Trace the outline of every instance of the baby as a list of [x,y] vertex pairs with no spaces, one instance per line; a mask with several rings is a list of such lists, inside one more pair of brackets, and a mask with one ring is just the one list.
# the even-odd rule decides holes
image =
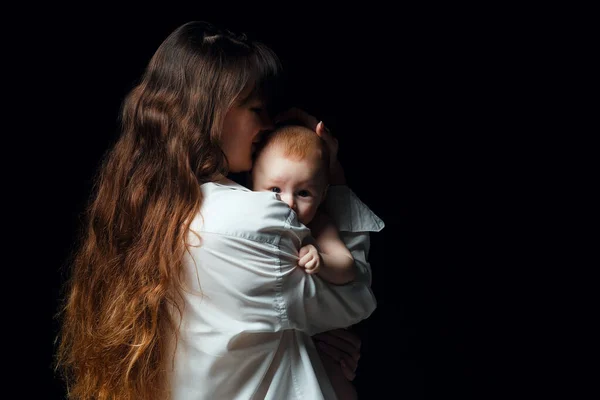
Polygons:
[[333,222],[319,207],[326,195],[328,186],[327,174],[329,167],[329,156],[326,144],[314,131],[300,125],[286,125],[278,128],[267,136],[256,153],[251,176],[252,191],[272,191],[296,213],[299,221],[310,229],[316,244],[305,244],[300,248],[298,265],[310,274],[316,274],[328,282],[335,284],[345,284],[355,279],[354,260],[351,254],[339,237],[337,228]]

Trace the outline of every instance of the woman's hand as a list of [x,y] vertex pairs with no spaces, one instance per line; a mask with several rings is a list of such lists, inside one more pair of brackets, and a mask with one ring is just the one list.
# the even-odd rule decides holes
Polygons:
[[318,353],[326,373],[335,392],[338,399],[341,400],[354,400],[358,399],[357,391],[352,381],[347,379],[339,363],[327,354],[320,350],[319,349]]
[[342,185],[346,184],[345,174],[341,165],[337,157],[339,146],[339,142],[330,132],[322,121],[317,124],[316,131],[317,135],[323,138],[329,149],[330,157],[329,180],[330,185]]
[[336,329],[314,335],[313,338],[318,349],[340,364],[343,374],[350,382],[355,378],[358,361],[360,357],[360,348],[361,342],[358,336],[354,333],[346,329]]
[[339,148],[339,142],[331,133],[328,128],[324,125],[323,121],[319,121],[313,116],[298,108],[293,107],[275,117],[274,122],[277,123],[290,120],[293,120],[315,131],[325,142],[328,147],[330,157],[329,180],[329,184],[334,185],[342,185],[346,184],[345,174],[337,156]]

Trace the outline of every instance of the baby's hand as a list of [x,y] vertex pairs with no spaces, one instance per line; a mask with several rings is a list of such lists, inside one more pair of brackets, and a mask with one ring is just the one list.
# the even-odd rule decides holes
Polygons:
[[299,254],[299,260],[298,265],[303,268],[309,274],[313,274],[318,272],[322,263],[322,259],[316,247],[311,244],[301,247]]

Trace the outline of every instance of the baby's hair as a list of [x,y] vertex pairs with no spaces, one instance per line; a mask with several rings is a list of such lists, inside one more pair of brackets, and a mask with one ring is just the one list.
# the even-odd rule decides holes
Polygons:
[[299,160],[303,160],[310,156],[316,156],[321,162],[325,173],[323,174],[326,178],[329,165],[329,152],[325,141],[312,130],[306,127],[299,125],[288,125],[279,126],[273,131],[269,133],[262,143],[256,154],[257,158],[262,151],[277,147],[283,149],[284,156]]

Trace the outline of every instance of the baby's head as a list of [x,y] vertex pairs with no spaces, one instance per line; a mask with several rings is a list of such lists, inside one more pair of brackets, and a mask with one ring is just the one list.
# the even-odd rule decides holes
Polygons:
[[305,127],[297,125],[286,125],[278,128],[267,136],[256,153],[252,171],[252,188],[256,191],[271,191],[277,193],[281,200],[287,203],[296,213],[300,222],[306,225],[312,220],[316,213],[318,207],[325,197],[328,185],[329,154],[325,142],[313,131]]

